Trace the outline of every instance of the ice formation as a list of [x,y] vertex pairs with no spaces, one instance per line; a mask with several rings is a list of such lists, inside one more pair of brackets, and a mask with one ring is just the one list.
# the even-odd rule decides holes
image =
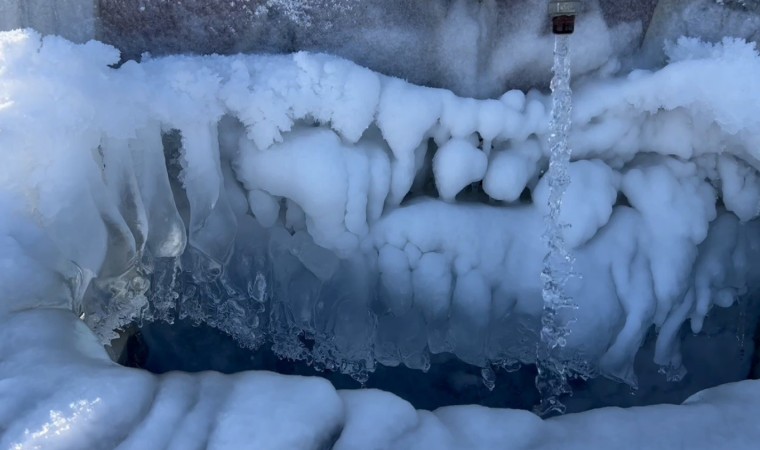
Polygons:
[[[486,368],[535,362],[543,309],[541,271],[546,248],[542,238],[551,190],[548,174],[550,96],[539,90],[511,90],[496,99],[472,99],[390,77],[328,54],[145,57],[121,64],[118,50],[93,40],[81,45],[31,31],[0,33],[0,192],[3,300],[0,304],[0,447],[86,448],[93,442],[140,448],[148,435],[157,448],[229,447],[241,441],[256,448],[487,448],[508,443],[515,448],[551,448],[558,438],[569,448],[636,444],[642,431],[660,425],[680,430],[657,445],[717,445],[716,422],[734,431],[732,448],[750,448],[759,438],[751,420],[758,388],[750,381],[702,392],[683,405],[622,411],[606,410],[542,421],[529,413],[462,407],[419,412],[399,398],[377,391],[337,392],[324,381],[258,373],[155,376],[113,365],[102,347],[133,321],[189,319],[224,330],[248,348],[271,345],[280,355],[365,379],[378,364],[428,369],[430,355],[449,351],[465,362]],[[657,330],[653,360],[671,380],[686,374],[680,350],[684,323],[698,334],[714,307],[728,307],[757,290],[760,244],[760,189],[758,185],[760,130],[760,58],[754,44],[730,37],[713,44],[685,38],[668,46],[666,67],[611,76],[612,70],[589,74],[576,85],[569,142],[574,151],[560,217],[577,274],[565,287],[575,301],[566,341],[556,352],[583,377],[604,376],[637,386],[634,360],[648,332]],[[28,377],[42,362],[60,367],[44,377]]]
[[[43,225],[56,248],[99,287],[74,306],[105,342],[134,318],[166,313],[154,309],[179,307],[179,314],[212,323],[246,341],[268,328],[284,355],[319,359],[322,364],[364,371],[377,361],[425,369],[429,352],[451,351],[470,363],[532,361],[530,324],[540,316],[541,229],[547,188],[541,167],[547,155],[548,96],[511,90],[499,100],[473,100],[378,75],[342,59],[305,53],[290,56],[166,57],[110,69],[119,56],[112,48],[93,42],[81,46],[28,32],[10,32],[3,37],[4,140],[8,149],[3,179],[9,193],[25,200],[23,209]],[[672,63],[659,72],[638,72],[622,79],[608,79],[579,89],[570,140],[576,153],[562,219],[572,225],[567,239],[577,256],[577,272],[596,283],[571,282],[567,289],[580,306],[568,340],[566,359],[579,358],[587,364],[589,376],[598,372],[636,384],[630,365],[645,333],[653,325],[660,329],[656,362],[680,372],[677,332],[688,318],[696,332],[717,297],[725,307],[752,287],[753,246],[746,244],[758,212],[752,156],[758,122],[750,107],[737,109],[738,96],[747,104],[760,87],[749,75],[760,63],[754,46],[730,39],[714,46],[685,39],[670,50]],[[496,173],[503,155],[521,160],[530,177],[513,177],[511,191],[533,190],[534,203],[489,206],[450,201],[469,184],[489,176],[504,181],[512,172]],[[191,277],[190,292],[164,292],[152,301],[145,296],[150,276]],[[431,156],[433,177],[440,201],[417,185]],[[719,251],[710,241],[727,241],[719,223],[732,220],[733,247]],[[301,334],[317,341],[311,355],[296,337]],[[181,270],[159,261],[182,256]],[[23,132],[43,124],[46,132],[31,136]],[[719,193],[726,208],[715,206]]]

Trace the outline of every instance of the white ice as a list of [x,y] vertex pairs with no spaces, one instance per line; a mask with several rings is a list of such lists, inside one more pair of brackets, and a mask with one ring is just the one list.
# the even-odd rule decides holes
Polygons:
[[[316,283],[350,283],[358,314],[366,311],[373,282],[353,275],[376,271],[387,311],[419,327],[398,328],[393,342],[366,340],[384,350],[371,356],[384,363],[425,367],[425,353],[450,350],[473,365],[506,358],[530,362],[532,344],[520,348],[510,326],[539,317],[544,202],[548,97],[540,92],[509,92],[498,100],[475,100],[390,78],[329,55],[166,57],[110,68],[120,57],[115,49],[95,42],[79,45],[26,30],[0,34],[0,191],[3,300],[0,304],[0,444],[5,447],[82,448],[94,442],[127,447],[226,448],[240,442],[259,448],[319,448],[336,440],[338,448],[490,448],[497,444],[519,448],[552,448],[560,438],[564,446],[637,448],[641,436],[655,428],[671,430],[649,448],[722,446],[746,449],[759,438],[751,420],[759,391],[756,382],[743,382],[700,393],[684,405],[600,411],[542,421],[528,413],[465,406],[417,412],[402,400],[380,392],[337,393],[326,382],[261,373],[154,376],[114,365],[99,344],[141,313],[146,301],[135,266],[144,255],[176,257],[188,246],[223,266],[246,244],[235,236],[265,236],[284,275],[304,269]],[[570,187],[563,210],[581,279],[569,287],[579,304],[566,352],[582,356],[602,374],[634,385],[633,358],[651,326],[659,330],[654,360],[676,378],[682,371],[678,332],[687,319],[696,333],[712,307],[729,307],[737,297],[757,288],[758,212],[757,174],[760,137],[760,57],[752,44],[729,38],[716,45],[685,39],[669,49],[670,63],[661,70],[586,81],[576,90]],[[180,180],[187,202],[176,202],[163,157],[162,130],[181,133]],[[88,304],[81,294],[93,276],[124,278],[129,282],[112,304]],[[291,306],[301,327],[326,319],[305,316],[315,298]],[[470,185],[481,181],[490,202],[468,202]],[[356,327],[335,328],[337,336],[350,339]],[[533,202],[517,201],[527,187]],[[95,334],[72,311],[83,315]],[[423,184],[433,179],[433,195]],[[485,339],[495,329],[500,339]]]

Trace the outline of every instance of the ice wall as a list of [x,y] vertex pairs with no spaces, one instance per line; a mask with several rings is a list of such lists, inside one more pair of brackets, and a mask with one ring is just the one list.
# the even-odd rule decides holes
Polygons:
[[[540,264],[546,250],[540,238],[547,194],[545,169],[548,96],[539,92],[510,91],[498,100],[475,100],[389,78],[331,56],[300,53],[288,56],[170,57],[108,68],[119,56],[116,49],[94,42],[79,46],[25,31],[2,35],[2,70],[4,141],[3,189],[42,227],[64,261],[74,261],[85,278],[97,275],[87,296],[70,304],[105,341],[134,318],[188,317],[225,330],[250,347],[271,341],[279,353],[364,377],[376,362],[426,369],[430,353],[449,351],[473,365],[533,362],[540,309]],[[636,72],[625,78],[608,78],[578,87],[570,138],[575,152],[562,220],[572,225],[566,236],[584,280],[568,287],[579,306],[564,358],[584,376],[600,373],[635,384],[632,358],[652,325],[660,332],[654,359],[673,379],[684,375],[678,350],[680,326],[688,320],[696,333],[713,305],[726,306],[754,287],[758,208],[757,161],[758,54],[752,45],[731,39],[715,46],[685,39],[671,50],[671,64],[657,72]],[[22,304],[4,302],[3,308],[16,311]],[[469,187],[482,180],[482,190]]]

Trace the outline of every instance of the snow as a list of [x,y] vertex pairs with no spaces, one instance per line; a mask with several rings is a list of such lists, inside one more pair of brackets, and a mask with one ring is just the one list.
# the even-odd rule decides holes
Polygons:
[[[705,41],[716,42],[726,37],[733,37],[757,42],[760,37],[758,33],[758,25],[760,21],[756,2],[735,1],[731,0],[724,5],[720,1],[712,0],[694,0],[687,2],[669,0],[660,2],[660,7],[655,10],[651,25],[644,40],[642,47],[642,53],[655,64],[666,61],[667,53],[663,51],[663,43],[672,42],[683,36],[698,37]],[[741,3],[756,3],[748,8]]]
[[[4,361],[11,363],[3,372],[4,383],[0,391],[3,400],[0,410],[3,426],[0,444],[4,448],[84,448],[96,443],[105,447],[142,448],[148,445],[158,448],[229,448],[230,444],[242,442],[262,448],[321,448],[321,444],[334,439],[344,420],[342,400],[328,382],[314,378],[285,377],[265,372],[249,373],[228,377],[215,373],[196,375],[174,373],[159,377],[137,370],[120,367],[110,361],[92,333],[72,314],[61,309],[40,309],[4,315],[2,325],[6,339],[2,349]],[[56,370],[45,370],[44,375],[30,377],[21,375],[37,371],[40,365],[57,364]],[[23,337],[30,327],[40,330],[35,336]],[[26,345],[19,348],[11,344],[17,339],[25,339]],[[19,398],[14,392],[25,392],[25,398]]]
[[[151,375],[142,371],[117,366],[111,362],[91,332],[71,313],[62,309],[39,309],[2,315],[3,341],[0,348],[3,359],[0,417],[4,426],[0,441],[3,448],[83,448],[96,443],[105,447],[140,448],[201,448],[220,449],[241,444],[276,449],[325,447],[383,449],[464,448],[549,449],[561,441],[563,448],[654,448],[753,448],[760,435],[754,425],[755,409],[760,400],[757,380],[735,383],[700,392],[681,405],[662,405],[630,409],[608,408],[543,420],[526,411],[502,410],[473,406],[446,407],[433,411],[416,411],[402,399],[379,391],[336,391],[324,380],[258,372],[225,376],[217,373]],[[23,339],[23,346],[13,345],[16,339]]]
[[436,151],[433,161],[433,170],[439,195],[444,200],[453,201],[456,195],[467,186],[484,178],[488,164],[487,155],[471,143],[461,139],[452,139]]
[[520,196],[530,181],[537,177],[538,163],[542,155],[541,146],[534,140],[527,140],[518,148],[507,148],[493,153],[483,180],[483,189],[492,199],[512,202],[518,200]]
[[[183,448],[194,444],[223,449],[241,441],[259,448],[385,448],[491,448],[498,443],[523,448],[551,448],[560,438],[566,447],[639,447],[646,432],[658,426],[671,431],[651,447],[720,445],[749,449],[759,433],[751,421],[760,389],[750,381],[715,388],[682,405],[599,411],[542,421],[528,412],[466,407],[417,412],[400,399],[378,392],[337,393],[326,381],[265,373],[152,375],[114,365],[101,347],[119,327],[159,311],[145,283],[152,271],[161,276],[160,258],[180,258],[181,276],[192,276],[195,291],[171,297],[191,319],[210,323],[252,347],[261,344],[259,318],[266,309],[271,342],[287,357],[306,358],[364,376],[377,362],[426,369],[431,353],[450,352],[469,363],[485,367],[490,361],[535,361],[535,335],[523,330],[541,318],[540,270],[545,248],[540,236],[545,215],[548,96],[536,90],[509,92],[497,100],[463,99],[446,90],[420,87],[324,54],[208,56],[171,56],[110,68],[120,58],[115,49],[93,41],[82,45],[28,31],[0,33],[0,145],[5,149],[0,167],[0,285],[6,293],[0,303],[0,424],[2,446],[84,448],[91,442]],[[577,90],[570,143],[575,151],[562,218],[581,278],[567,285],[578,305],[563,354],[569,361],[580,356],[593,372],[636,386],[634,358],[651,327],[658,330],[653,359],[673,380],[685,375],[679,332],[686,321],[698,332],[713,307],[726,307],[758,286],[758,204],[760,57],[750,43],[728,39],[715,45],[683,39],[669,50],[671,62],[660,71],[584,80]],[[434,179],[437,196],[414,182]],[[310,350],[297,339],[301,331],[316,341]],[[483,192],[466,192],[469,185],[482,180]],[[516,203],[527,186],[533,200]]]
[[[617,200],[620,182],[620,174],[614,171],[607,165],[597,160],[582,160],[571,163],[568,168],[568,175],[571,181],[563,197],[560,218],[561,222],[570,226],[563,231],[565,241],[570,248],[580,247],[585,244],[596,235],[598,231],[608,223],[613,212],[613,208]],[[548,214],[548,186],[546,177],[542,177],[536,187],[533,194],[533,200],[544,214]],[[588,192],[595,192],[591,197]]]

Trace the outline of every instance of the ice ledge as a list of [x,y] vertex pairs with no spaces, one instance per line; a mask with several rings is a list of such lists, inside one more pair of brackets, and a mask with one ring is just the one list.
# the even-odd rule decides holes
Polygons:
[[662,405],[630,409],[608,408],[543,420],[526,411],[492,409],[476,406],[445,407],[434,411],[414,410],[407,402],[391,394],[376,390],[336,391],[323,379],[276,375],[268,372],[246,372],[233,375],[169,373],[161,376],[118,366],[110,361],[92,332],[70,312],[62,309],[39,309],[0,314],[0,448],[151,448],[384,449],[487,449],[609,448],[626,449],[718,448],[751,449],[760,441],[760,430],[754,421],[760,411],[760,381],[742,381],[699,392],[681,405]]

